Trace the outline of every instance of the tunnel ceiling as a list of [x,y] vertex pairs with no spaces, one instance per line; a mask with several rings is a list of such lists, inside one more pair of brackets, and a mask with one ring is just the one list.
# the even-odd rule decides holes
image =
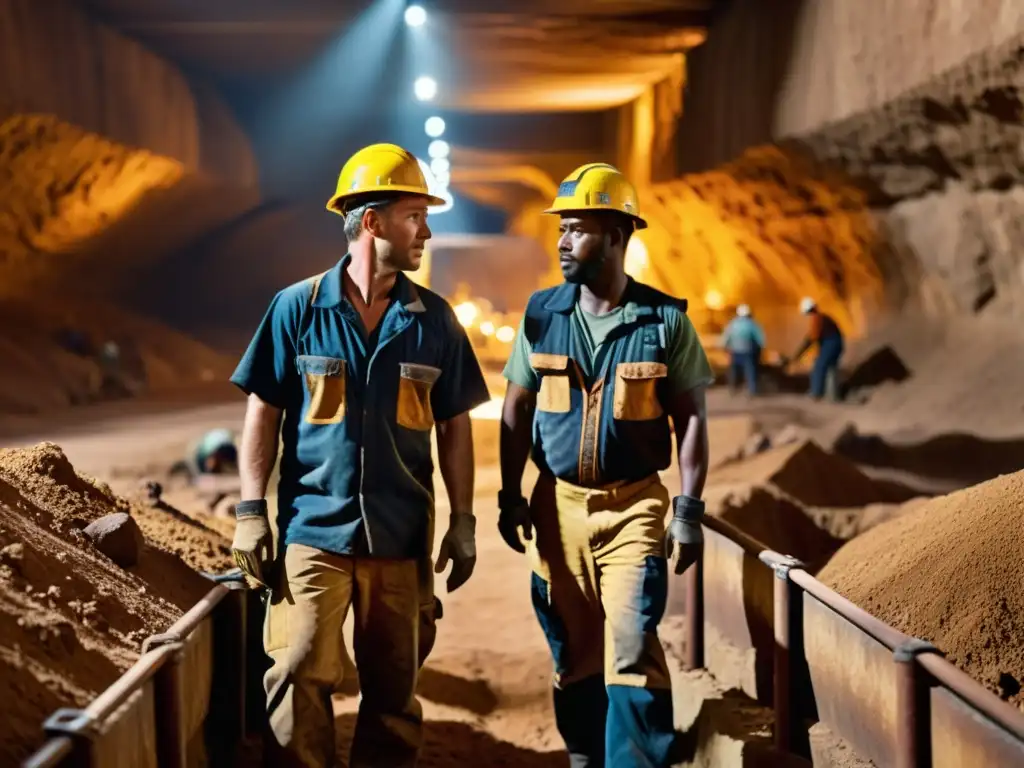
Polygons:
[[[452,78],[439,96],[439,107],[474,112],[508,112],[607,109],[627,102],[680,66],[680,54],[702,42],[712,7],[721,0],[562,0],[556,3],[533,0],[432,0],[423,3],[432,15],[427,30],[431,44]],[[244,84],[294,73],[357,20],[373,3],[339,0],[221,0],[79,0],[93,14],[185,66],[208,74],[225,84]]]

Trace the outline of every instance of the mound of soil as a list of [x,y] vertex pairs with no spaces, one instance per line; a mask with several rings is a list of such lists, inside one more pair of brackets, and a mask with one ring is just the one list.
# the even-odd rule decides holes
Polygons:
[[739,482],[774,486],[789,496],[805,505],[820,507],[860,507],[879,502],[903,502],[916,495],[907,489],[870,478],[851,462],[822,448],[812,440],[805,439],[774,448],[744,460],[731,463],[716,472],[715,481],[719,483]]
[[723,494],[709,494],[709,513],[733,525],[769,548],[781,553],[790,555],[807,563],[810,570],[825,562],[843,543],[816,524],[807,510],[770,486],[746,485],[731,488]]
[[[59,447],[51,443],[41,443],[30,448],[0,450],[0,478],[14,487],[37,508],[43,524],[59,532],[68,528],[81,528],[100,517],[115,512],[128,512],[136,519],[150,547],[179,557],[191,567],[183,578],[208,588],[208,583],[191,570],[218,572],[234,567],[230,552],[230,543],[224,536],[170,507],[133,505],[126,499],[115,494],[108,485],[76,472]],[[189,596],[186,606],[196,602]]]
[[[76,472],[58,446],[44,442],[31,448],[0,450],[0,718],[8,725],[0,731],[0,765],[17,765],[44,740],[40,723],[61,706],[84,706],[112,683],[137,659],[144,638],[164,630],[211,588],[211,583],[188,566],[231,567],[226,540],[198,524],[160,511],[136,508],[101,484]],[[82,531],[90,522],[116,512],[132,514],[143,530],[147,543],[136,565],[124,570],[98,551]]]
[[1017,472],[945,496],[931,499],[897,518],[876,527],[845,545],[819,574],[819,579],[864,609],[906,633],[934,642],[954,663],[999,696],[1024,707],[1021,685],[1024,680],[1024,533],[1024,472]]
[[887,382],[898,383],[905,381],[911,376],[911,372],[897,353],[891,346],[885,345],[873,351],[854,368],[845,379],[844,386],[848,392],[875,387]]

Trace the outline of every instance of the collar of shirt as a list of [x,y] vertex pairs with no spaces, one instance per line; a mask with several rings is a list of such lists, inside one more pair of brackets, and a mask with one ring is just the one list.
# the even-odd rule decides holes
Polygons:
[[[347,303],[347,299],[344,294],[342,279],[344,273],[352,259],[350,252],[346,254],[332,269],[325,273],[313,305],[320,308],[340,307],[343,301]],[[416,313],[425,312],[425,308],[415,284],[407,277],[403,273],[399,272],[396,277],[396,281],[391,293],[393,299],[407,311]]]

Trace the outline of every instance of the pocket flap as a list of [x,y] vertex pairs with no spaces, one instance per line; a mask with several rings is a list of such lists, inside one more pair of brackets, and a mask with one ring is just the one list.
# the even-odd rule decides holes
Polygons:
[[344,373],[345,367],[345,359],[307,355],[301,355],[296,358],[296,365],[299,372],[305,374],[311,375],[332,376],[340,376]]
[[530,363],[531,367],[538,371],[549,371],[562,372],[567,370],[569,359],[567,355],[562,355],[543,353],[530,353]]
[[400,363],[400,377],[410,380],[431,384],[435,383],[441,374],[441,369],[431,366],[423,364],[407,363]]
[[618,376],[626,380],[642,380],[662,378],[666,377],[668,373],[668,369],[666,363],[654,362],[634,362],[632,363],[622,363],[617,366],[616,371]]

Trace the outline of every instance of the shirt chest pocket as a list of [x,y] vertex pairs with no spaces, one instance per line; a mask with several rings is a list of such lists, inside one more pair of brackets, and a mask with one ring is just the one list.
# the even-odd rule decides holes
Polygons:
[[538,393],[536,406],[539,411],[550,413],[568,413],[571,408],[571,389],[569,375],[569,356],[543,353],[530,353],[530,365],[541,377],[540,389]]
[[433,386],[441,374],[441,369],[429,365],[409,363],[401,363],[396,413],[396,421],[399,426],[414,430],[425,431],[433,428],[434,420],[431,403],[431,394]]
[[616,368],[613,413],[615,419],[627,421],[642,421],[660,418],[664,412],[658,396],[657,387],[659,381],[667,377],[667,364],[658,362],[619,363]]
[[346,404],[346,365],[344,360],[336,358],[303,355],[296,358],[296,366],[303,379],[307,397],[307,405],[303,418],[306,423],[320,425],[341,423],[344,417]]

